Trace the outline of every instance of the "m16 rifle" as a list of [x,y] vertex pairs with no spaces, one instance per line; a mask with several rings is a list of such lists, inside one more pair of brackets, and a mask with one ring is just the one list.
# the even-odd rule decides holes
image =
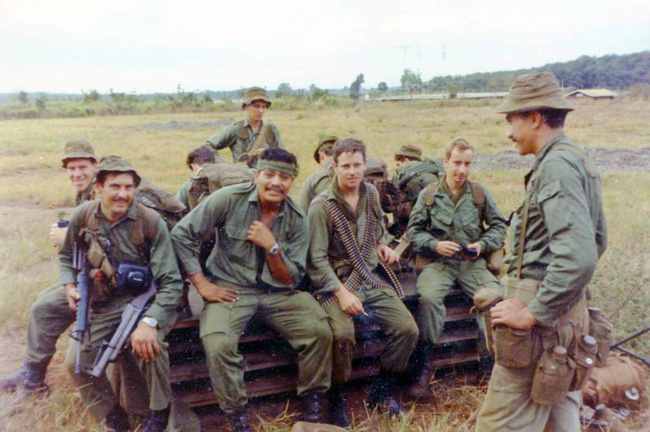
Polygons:
[[124,263],[119,266],[117,276],[119,285],[130,287],[134,287],[138,285],[143,286],[145,290],[129,302],[122,314],[121,323],[111,338],[109,342],[104,341],[99,351],[92,367],[88,372],[91,376],[100,377],[104,372],[108,364],[115,361],[117,357],[125,345],[128,338],[131,334],[144,314],[147,305],[157,292],[157,287],[154,277],[149,277],[148,270],[144,267]]
[[77,311],[74,329],[70,332],[69,336],[77,342],[75,368],[75,374],[81,374],[81,351],[89,331],[88,324],[89,303],[91,279],[89,275],[89,270],[86,255],[86,248],[81,246],[76,241],[73,245],[73,268],[78,270],[77,279],[77,290],[80,295],[80,299],[77,303]]

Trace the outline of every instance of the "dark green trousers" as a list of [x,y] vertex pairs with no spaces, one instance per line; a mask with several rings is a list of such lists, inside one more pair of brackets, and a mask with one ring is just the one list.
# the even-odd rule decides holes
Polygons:
[[[424,267],[417,280],[417,292],[420,297],[418,309],[418,323],[420,330],[420,340],[427,345],[438,345],[446,318],[446,309],[444,303],[445,297],[449,294],[456,284],[466,293],[472,297],[482,287],[495,289],[497,292],[501,292],[499,281],[487,268],[485,259],[480,258],[474,261],[466,260],[450,260],[446,262],[434,262]],[[483,320],[478,318],[481,338],[483,338]],[[480,348],[485,351],[485,344],[483,340]]]
[[[379,325],[387,338],[386,345],[381,353],[380,360],[382,370],[389,372],[400,372],[405,369],[418,339],[418,328],[412,315],[393,291],[371,288],[367,290],[354,291],[354,293],[362,302],[366,311]],[[353,351],[356,341],[353,317],[342,311],[337,301],[331,301],[325,307],[334,340],[332,382],[336,384],[348,381],[351,376]]]
[[247,397],[244,379],[243,357],[238,351],[238,341],[251,319],[255,316],[282,335],[298,353],[298,395],[308,392],[326,392],[330,386],[332,366],[332,338],[325,314],[322,309],[309,293],[298,291],[271,291],[253,288],[239,288],[239,301],[229,303],[205,303],[200,322],[200,333],[205,351],[210,375],[219,405],[224,412],[230,413],[247,403]]
[[31,306],[29,323],[27,329],[27,344],[25,362],[43,369],[47,368],[55,352],[57,340],[75,320],[76,314],[69,308],[66,296],[65,288],[62,284],[58,283],[45,289]]

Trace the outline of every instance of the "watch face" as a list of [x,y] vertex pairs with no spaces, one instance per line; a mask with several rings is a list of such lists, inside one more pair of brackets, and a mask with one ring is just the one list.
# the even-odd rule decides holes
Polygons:
[[141,321],[143,321],[148,325],[152,327],[156,327],[157,325],[157,320],[154,318],[150,317],[146,317]]

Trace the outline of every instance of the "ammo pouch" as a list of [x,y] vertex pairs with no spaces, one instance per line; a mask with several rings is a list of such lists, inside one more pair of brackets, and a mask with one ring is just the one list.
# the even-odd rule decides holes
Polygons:
[[501,295],[496,290],[489,288],[481,288],[474,294],[474,307],[471,309],[476,309],[477,312],[483,315],[484,321],[484,331],[487,348],[490,354],[494,355],[495,351],[494,348],[493,333],[490,309],[492,307],[502,300]]
[[93,239],[90,243],[87,253],[87,259],[92,268],[89,272],[89,276],[92,280],[92,284],[90,288],[90,302],[105,302],[111,294],[112,290],[112,286],[115,286],[116,281],[114,268],[106,254],[97,241]]
[[[536,351],[539,351],[539,338],[536,334],[536,328],[522,329],[516,329],[503,325],[496,325],[493,329],[495,360],[500,366],[511,368],[523,368],[530,367],[533,363]],[[527,305],[534,297],[541,282],[533,279],[519,279],[508,276],[504,276],[501,281],[503,292],[503,299],[517,298]]]

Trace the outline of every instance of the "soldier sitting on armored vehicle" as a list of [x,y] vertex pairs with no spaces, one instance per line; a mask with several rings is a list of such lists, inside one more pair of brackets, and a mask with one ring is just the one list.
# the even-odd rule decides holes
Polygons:
[[310,175],[303,184],[299,195],[298,203],[305,213],[306,213],[313,198],[328,188],[331,181],[332,172],[331,168],[332,156],[332,150],[335,143],[338,139],[336,136],[328,136],[320,141],[314,153],[314,158],[321,168]]
[[[200,147],[191,151],[188,155],[186,160],[186,164],[192,173],[194,177],[198,176],[204,165],[210,163],[215,164],[215,156],[207,147]],[[190,209],[190,204],[188,195],[192,182],[192,178],[190,178],[182,185],[177,194],[176,197],[180,202],[184,204],[188,212]]]

